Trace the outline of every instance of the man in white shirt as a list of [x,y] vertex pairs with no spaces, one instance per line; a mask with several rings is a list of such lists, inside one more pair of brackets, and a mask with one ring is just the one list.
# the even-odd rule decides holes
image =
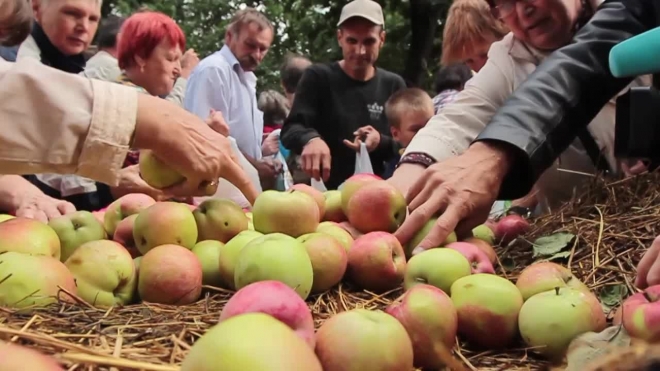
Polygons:
[[282,168],[269,157],[264,158],[262,149],[263,127],[263,114],[257,107],[256,87],[257,79],[253,72],[260,64],[271,46],[274,36],[274,28],[270,21],[260,12],[253,8],[247,8],[235,14],[225,34],[225,45],[218,51],[202,60],[189,78],[184,101],[184,107],[201,118],[208,117],[210,110],[220,111],[229,125],[231,138],[235,139],[238,148],[249,162],[256,168],[262,180],[275,178]]

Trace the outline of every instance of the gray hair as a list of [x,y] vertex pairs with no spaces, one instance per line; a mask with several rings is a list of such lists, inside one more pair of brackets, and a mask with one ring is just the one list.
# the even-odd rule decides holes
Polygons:
[[261,12],[254,8],[250,7],[237,11],[231,19],[229,24],[227,28],[227,32],[233,35],[238,35],[243,27],[251,23],[256,23],[260,28],[262,30],[267,28],[274,32],[274,27],[270,20]]
[[264,113],[264,123],[269,124],[282,124],[288,115],[290,110],[287,99],[279,92],[272,90],[268,90],[261,93],[258,100],[258,109]]

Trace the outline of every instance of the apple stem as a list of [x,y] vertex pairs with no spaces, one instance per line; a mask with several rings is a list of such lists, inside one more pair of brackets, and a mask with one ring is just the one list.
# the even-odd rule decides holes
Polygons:
[[557,296],[559,295],[560,291],[560,287],[555,287],[555,291]]

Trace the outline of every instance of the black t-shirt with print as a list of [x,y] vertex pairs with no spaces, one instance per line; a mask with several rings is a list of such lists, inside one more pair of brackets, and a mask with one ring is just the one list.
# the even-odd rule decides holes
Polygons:
[[395,74],[377,67],[374,77],[367,81],[359,81],[351,78],[343,71],[338,62],[327,64],[316,64],[307,68],[297,88],[292,108],[281,132],[281,139],[284,146],[299,155],[304,145],[311,139],[320,136],[327,144],[332,155],[330,179],[324,183],[328,189],[334,189],[354,173],[356,153],[343,144],[344,139],[353,140],[355,131],[360,127],[371,125],[381,133],[381,140],[377,149],[370,153],[371,162],[376,175],[383,175],[386,163],[398,155],[398,145],[391,137],[384,109],[385,102],[395,92],[406,87],[404,80]]

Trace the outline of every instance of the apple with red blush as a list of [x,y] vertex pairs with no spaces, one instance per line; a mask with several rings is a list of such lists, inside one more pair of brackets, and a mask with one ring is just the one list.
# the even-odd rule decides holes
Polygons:
[[467,259],[471,266],[471,270],[472,274],[479,273],[484,273],[495,274],[494,268],[488,256],[474,244],[466,242],[454,242],[447,245],[447,248],[455,250],[459,252]]

